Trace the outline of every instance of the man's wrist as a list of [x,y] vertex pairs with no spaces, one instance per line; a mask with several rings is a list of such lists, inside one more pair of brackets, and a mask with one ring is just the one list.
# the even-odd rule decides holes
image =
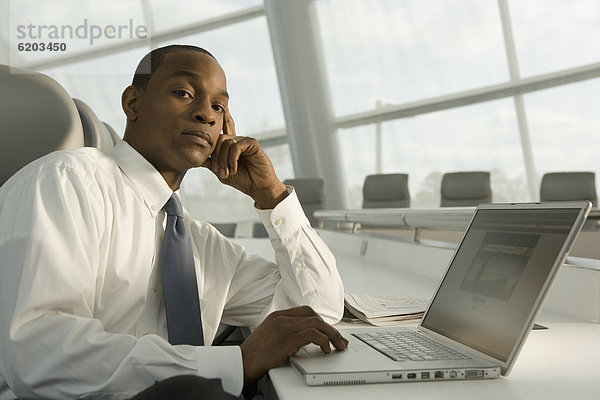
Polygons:
[[283,183],[279,182],[279,184],[269,188],[260,191],[254,194],[252,197],[255,202],[257,207],[264,210],[267,209],[272,209],[284,199],[288,196],[288,192],[287,187]]

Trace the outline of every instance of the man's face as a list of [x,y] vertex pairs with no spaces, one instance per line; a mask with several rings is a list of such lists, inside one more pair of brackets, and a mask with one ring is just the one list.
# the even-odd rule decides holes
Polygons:
[[145,90],[137,90],[140,94],[136,103],[135,131],[126,140],[163,174],[174,174],[182,177],[189,168],[201,166],[211,154],[222,130],[224,113],[228,105],[225,74],[217,62],[210,56],[199,52],[189,51],[182,51],[166,55],[162,63],[153,74]]

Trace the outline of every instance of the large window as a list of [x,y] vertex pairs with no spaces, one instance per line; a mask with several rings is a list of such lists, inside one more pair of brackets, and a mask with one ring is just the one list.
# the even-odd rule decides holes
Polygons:
[[[486,90],[495,85],[520,84],[519,79],[600,62],[600,44],[590,39],[600,36],[600,2],[592,0],[557,0],[507,1],[510,17],[503,21],[500,10],[504,0],[402,1],[321,0],[316,2],[330,91],[335,114],[347,126],[367,112],[380,117],[381,122],[362,125],[338,130],[351,207],[358,208],[362,202],[362,185],[367,174],[400,172],[408,174],[413,207],[435,207],[439,206],[441,177],[444,172],[479,170],[491,171],[493,197],[495,201],[538,200],[538,194],[534,194],[543,173],[556,170],[590,170],[600,174],[593,150],[600,146],[597,105],[600,92],[597,79],[526,94],[524,110],[516,107],[512,97],[496,100],[482,97],[481,103],[391,120],[385,114],[386,108],[435,103],[450,94],[456,97],[467,96],[474,90]],[[504,29],[512,33],[520,75],[510,77]]]
[[160,33],[176,29],[187,26],[192,26],[197,23],[202,21],[245,9],[252,6],[262,5],[262,0],[179,0],[175,1],[171,0],[149,0],[152,14],[154,31]]
[[383,173],[400,172],[408,172],[413,205],[417,207],[438,207],[440,203],[440,188],[441,176],[447,172],[482,170],[491,172],[492,188],[494,195],[494,201],[515,201],[527,199],[523,161],[514,109],[511,98],[427,114],[412,118],[396,120],[384,124],[383,139]]
[[377,173],[408,173],[412,207],[438,207],[440,203],[440,185],[442,175],[447,172],[478,170],[491,171],[494,201],[515,201],[527,199],[523,159],[513,105],[510,98],[471,106],[386,122],[381,125],[381,140],[382,170],[377,172],[374,157],[365,156],[376,153],[375,129],[373,125],[340,131],[339,135],[342,145],[352,208],[360,208],[362,201],[362,185],[366,175]]
[[331,93],[336,115],[343,115],[374,108],[377,100],[398,104],[502,82],[508,80],[508,73],[498,9],[495,1],[467,0],[454,1],[438,0],[410,0],[406,1],[386,0],[365,1],[361,0],[325,0],[316,2]]
[[[106,0],[100,1],[63,0],[59,2],[27,0],[11,0],[2,4],[4,12],[8,11],[10,23],[3,35],[11,44],[11,64],[20,66],[35,65],[43,61],[54,60],[80,53],[92,52],[129,41],[144,41],[149,43],[152,27],[144,14],[142,2],[135,0]],[[64,48],[51,51],[35,48],[23,51],[19,50],[19,43],[26,44],[46,45],[50,43],[63,44]]]
[[533,153],[539,179],[545,173],[550,172],[573,171],[591,171],[596,173],[597,187],[600,188],[600,157],[597,150],[600,146],[600,79],[583,82],[537,92],[525,96],[525,101],[531,134]]
[[600,37],[600,2],[596,0],[510,0],[509,5],[521,75],[525,77],[583,65],[600,61],[600,41],[595,39]]
[[342,157],[343,168],[345,176],[345,181],[348,188],[348,195],[351,208],[360,208],[362,204],[362,187],[366,176],[372,174],[376,173],[375,155],[376,151],[376,130],[374,125],[367,125],[354,128],[338,130],[338,141],[340,145],[340,153]]

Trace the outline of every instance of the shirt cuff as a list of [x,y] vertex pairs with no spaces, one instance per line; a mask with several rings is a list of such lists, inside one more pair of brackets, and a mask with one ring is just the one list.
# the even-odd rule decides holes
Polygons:
[[235,396],[239,396],[242,391],[244,381],[243,364],[241,350],[240,346],[196,346],[197,362],[197,375],[207,378],[220,378],[222,383],[223,390]]
[[301,226],[310,224],[303,210],[293,187],[287,185],[288,196],[279,203],[274,209],[262,210],[255,207],[256,212],[267,231],[270,238],[287,238],[292,236]]

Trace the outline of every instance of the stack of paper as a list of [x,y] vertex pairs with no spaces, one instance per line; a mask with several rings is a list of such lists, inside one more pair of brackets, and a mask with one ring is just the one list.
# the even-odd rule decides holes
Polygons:
[[396,325],[406,323],[413,323],[421,319],[427,306],[427,300],[410,298],[386,297],[374,297],[374,296],[345,293],[345,303],[346,309],[352,316],[348,316],[346,312],[344,320],[352,320],[353,317],[377,326],[385,326]]

